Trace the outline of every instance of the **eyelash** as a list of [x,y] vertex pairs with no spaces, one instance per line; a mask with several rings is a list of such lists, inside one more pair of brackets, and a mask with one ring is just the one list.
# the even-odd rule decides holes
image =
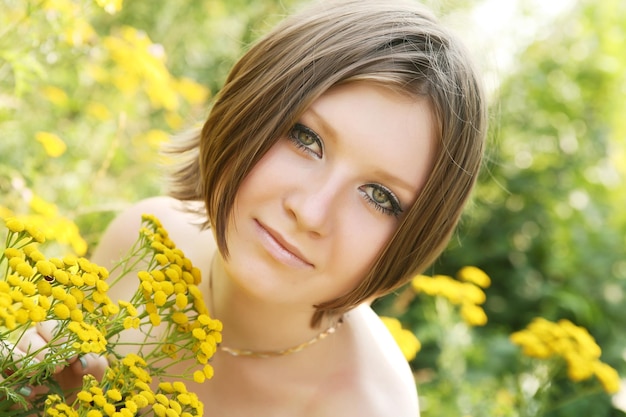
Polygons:
[[[289,132],[288,137],[291,142],[299,149],[317,158],[322,158],[323,154],[323,147],[322,142],[318,135],[314,131],[307,127],[297,122]],[[297,132],[302,132],[306,134],[315,141],[320,150],[321,151],[317,152],[311,148],[312,144],[308,145],[304,144],[297,136]]]
[[[369,183],[360,187],[359,189],[368,204],[370,204],[377,210],[386,215],[397,217],[403,212],[399,200],[393,192],[386,187],[379,184]],[[323,143],[318,134],[309,128],[297,122],[288,133],[288,138],[298,149],[319,159],[323,158]],[[385,195],[392,207],[390,208],[385,207],[375,200],[366,190],[369,188],[381,192]],[[297,134],[301,132],[304,133],[310,137],[319,148],[319,152],[312,149],[313,143],[308,145],[304,143],[299,139]]]
[[[375,209],[380,211],[386,215],[393,216],[397,218],[403,211],[400,204],[399,200],[392,191],[385,187],[379,184],[366,184],[359,188],[368,203],[373,205]],[[383,192],[386,197],[391,205],[391,208],[384,207],[379,203],[374,200],[364,189],[370,187],[378,191]]]

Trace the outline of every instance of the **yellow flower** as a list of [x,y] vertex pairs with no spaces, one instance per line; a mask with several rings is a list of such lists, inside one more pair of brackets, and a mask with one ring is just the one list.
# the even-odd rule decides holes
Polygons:
[[188,299],[186,294],[177,291],[176,299],[175,304],[178,308],[182,310],[186,307],[188,303]]
[[54,271],[53,276],[57,282],[58,282],[63,285],[67,285],[70,281],[70,279],[69,274],[65,271],[60,269],[56,269],[58,270]]
[[209,95],[209,90],[202,85],[188,78],[183,78],[178,80],[175,84],[178,91],[185,99],[185,100],[191,104],[202,104],[206,100]]
[[102,407],[107,404],[107,401],[103,394],[97,394],[93,396],[93,401],[96,406],[101,407]]
[[132,396],[131,401],[140,409],[148,406],[149,405],[149,401],[146,395],[138,394]]
[[56,269],[55,265],[50,262],[46,260],[39,260],[41,261],[37,261],[35,266],[37,270],[41,275],[48,276],[52,275],[53,273]]
[[53,158],[59,157],[64,154],[67,149],[67,145],[65,143],[60,137],[55,134],[48,132],[43,132],[41,131],[36,133],[35,139],[42,144],[47,155]]
[[9,218],[5,219],[5,226],[12,232],[15,233],[20,233],[25,230],[25,226],[24,223],[14,218]]
[[[175,417],[177,417],[181,415],[182,409],[181,405],[177,401],[173,399],[169,401],[169,406],[170,410],[167,411],[168,416]],[[172,412],[174,413],[172,415],[171,411]]]
[[555,323],[540,317],[535,319],[524,329],[514,333],[510,336],[512,342],[522,347],[524,355],[540,358],[560,357],[566,362],[568,378],[575,382],[586,380],[595,374],[605,390],[610,393],[615,387],[615,380],[619,378],[615,370],[600,361],[601,349],[585,328],[577,326],[567,320],[561,320]]
[[145,143],[154,148],[157,149],[169,140],[169,136],[165,131],[155,129],[151,129],[133,138],[133,143]]
[[65,107],[69,100],[67,95],[65,91],[57,87],[53,86],[46,86],[41,89],[43,96],[55,105],[61,107]]
[[[214,369],[206,362],[214,354],[221,337],[221,323],[209,317],[196,284],[200,282],[200,273],[167,236],[166,232],[155,218],[147,221],[135,253],[151,253],[146,260],[148,269],[138,274],[141,283],[129,300],[113,304],[107,294],[109,286],[104,280],[109,274],[107,270],[80,257],[70,256],[46,259],[35,243],[38,230],[28,222],[6,220],[18,235],[7,243],[19,241],[20,249],[9,247],[2,254],[6,257],[9,273],[4,280],[0,278],[0,323],[5,329],[26,328],[39,321],[57,319],[60,325],[55,332],[63,342],[54,351],[58,358],[89,353],[112,352],[112,362],[103,379],[108,389],[103,391],[97,380],[87,378],[77,399],[76,409],[68,408],[61,398],[50,396],[46,402],[46,414],[53,416],[67,415],[77,411],[81,416],[98,417],[133,417],[140,409],[155,403],[155,394],[150,386],[153,377],[162,378],[167,367],[152,367],[170,356],[182,361],[194,358],[199,368],[186,374],[186,378],[212,378]],[[163,320],[166,324],[164,342],[148,343],[141,348],[151,364],[137,355],[115,360],[115,338],[110,346],[105,337],[115,335],[127,328],[142,328],[149,335],[149,325],[158,326]],[[153,410],[168,417],[200,415],[204,407],[194,393],[187,393],[184,384],[177,381],[170,385],[173,391],[171,397],[159,396],[160,412],[158,406]],[[58,217],[56,206],[34,197],[32,203],[40,213]],[[162,266],[153,261],[156,254],[163,255]],[[154,291],[154,299],[151,293],[146,293],[146,284]],[[138,306],[145,306],[145,310],[138,311]],[[40,222],[44,215],[35,218]],[[178,352],[179,346],[186,346]]]
[[193,374],[193,380],[198,383],[202,383],[206,380],[206,376],[205,375],[202,371],[198,370],[195,370]]
[[165,254],[159,253],[160,254],[155,255],[155,260],[162,266],[164,266],[168,264],[169,262],[169,260]]
[[161,323],[161,318],[158,314],[154,313],[150,313],[149,315],[149,319],[152,325],[156,327],[157,326]]
[[78,309],[74,309],[70,311],[70,319],[77,322],[80,322],[84,320],[84,316],[82,311]]
[[481,307],[474,304],[468,303],[463,303],[461,307],[461,315],[467,324],[473,326],[482,326],[486,324],[488,320],[486,315],[484,311]]
[[102,407],[106,415],[110,416],[114,416],[114,415],[117,410],[115,405],[110,403],[105,403]]
[[68,307],[64,304],[56,304],[53,310],[56,317],[62,320],[68,319],[70,316],[70,311]]
[[593,362],[589,362],[582,357],[575,351],[571,351],[564,354],[563,356],[567,363],[567,372],[569,379],[575,382],[581,381],[590,378],[593,374]]
[[184,125],[185,121],[178,113],[174,112],[167,112],[164,117],[165,121],[169,127],[176,131],[181,129]]
[[75,19],[72,24],[67,27],[64,32],[65,41],[69,44],[73,46],[81,46],[88,43],[96,38],[96,33],[92,26],[84,19]]
[[485,288],[489,287],[491,285],[491,281],[489,277],[485,272],[478,268],[474,266],[467,266],[462,268],[458,271],[457,276],[461,281],[465,281],[470,282],[480,287]]
[[96,3],[105,10],[108,14],[113,14],[121,10],[123,5],[123,0],[96,0]]
[[29,278],[34,274],[34,270],[33,269],[29,264],[25,262],[22,262],[16,266],[15,271],[16,272],[20,275],[25,278]]
[[469,303],[476,304],[483,304],[486,300],[486,296],[483,290],[479,287],[473,284],[469,283],[460,283],[459,287],[461,294],[462,302],[465,304]]
[[39,306],[35,306],[32,310],[30,310],[29,316],[30,320],[34,323],[41,322],[45,320],[46,320],[46,312],[43,308]]
[[620,388],[620,379],[619,375],[615,369],[608,365],[599,361],[595,361],[593,365],[595,375],[602,385],[605,392],[609,394],[614,394],[618,392]]
[[188,322],[189,321],[188,316],[181,312],[174,312],[172,315],[172,321],[177,324],[184,324]]
[[77,395],[77,399],[80,401],[89,403],[89,402],[93,401],[93,396],[90,392],[86,391],[80,391]]
[[91,102],[87,104],[85,111],[88,115],[96,119],[96,120],[103,121],[107,120],[111,118],[111,114],[107,106],[101,103]]
[[122,397],[121,393],[116,389],[111,389],[106,392],[106,396],[113,400],[114,401],[121,401]]
[[212,366],[208,364],[205,364],[203,368],[203,372],[207,379],[211,379],[212,378],[214,374],[214,370]]
[[380,318],[390,332],[403,354],[407,361],[413,360],[421,348],[421,343],[413,333],[408,330],[402,328],[400,321],[397,318],[381,316]]

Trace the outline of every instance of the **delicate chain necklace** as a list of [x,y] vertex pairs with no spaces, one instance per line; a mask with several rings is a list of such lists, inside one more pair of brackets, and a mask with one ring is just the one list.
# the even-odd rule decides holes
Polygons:
[[[240,356],[259,358],[279,357],[289,355],[300,351],[314,344],[332,334],[340,327],[343,322],[343,315],[326,329],[311,339],[303,343],[283,350],[267,351],[257,351],[253,350],[232,348],[219,344],[218,349],[235,357]],[[209,286],[211,302],[211,309],[214,309],[214,304],[212,270],[212,266],[209,275]]]
[[233,356],[242,356],[260,358],[264,358],[284,356],[298,352],[310,346],[332,334],[336,331],[343,322],[343,316],[338,321],[311,339],[296,346],[281,350],[269,351],[258,351],[232,348],[221,345],[218,346],[219,349]]

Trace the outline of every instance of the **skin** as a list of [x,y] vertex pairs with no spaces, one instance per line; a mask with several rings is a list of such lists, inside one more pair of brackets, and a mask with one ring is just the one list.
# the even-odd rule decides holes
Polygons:
[[[213,232],[200,230],[193,215],[180,212],[180,203],[165,196],[144,200],[120,215],[110,226],[94,254],[93,261],[108,267],[126,252],[135,239],[142,213],[156,214],[179,247],[203,273],[201,288],[213,315],[224,323],[223,344],[230,347],[258,350],[277,350],[294,346],[312,338],[338,318],[328,317],[317,330],[308,326],[316,303],[339,296],[354,287],[364,276],[396,228],[417,195],[428,173],[434,146],[433,120],[428,103],[374,84],[353,83],[333,88],[315,101],[288,135],[279,140],[252,170],[240,188],[227,233],[228,259],[217,252]],[[414,380],[409,367],[386,328],[366,303],[345,314],[343,324],[335,334],[293,355],[263,359],[231,356],[220,351],[213,357],[214,379],[199,386],[188,384],[205,403],[209,415],[233,416],[390,416],[415,416],[419,414]],[[110,292],[111,299],[125,298],[125,285],[116,285]],[[128,333],[127,342],[139,336]],[[209,275],[214,285],[209,288]]]

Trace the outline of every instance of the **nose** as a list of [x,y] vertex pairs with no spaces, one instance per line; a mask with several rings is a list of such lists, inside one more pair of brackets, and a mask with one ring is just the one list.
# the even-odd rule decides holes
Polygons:
[[342,204],[342,196],[346,188],[345,183],[338,175],[329,174],[315,179],[310,178],[302,182],[284,197],[283,205],[288,214],[293,218],[299,229],[317,237],[326,236],[331,229],[332,231],[333,224],[339,215]]

